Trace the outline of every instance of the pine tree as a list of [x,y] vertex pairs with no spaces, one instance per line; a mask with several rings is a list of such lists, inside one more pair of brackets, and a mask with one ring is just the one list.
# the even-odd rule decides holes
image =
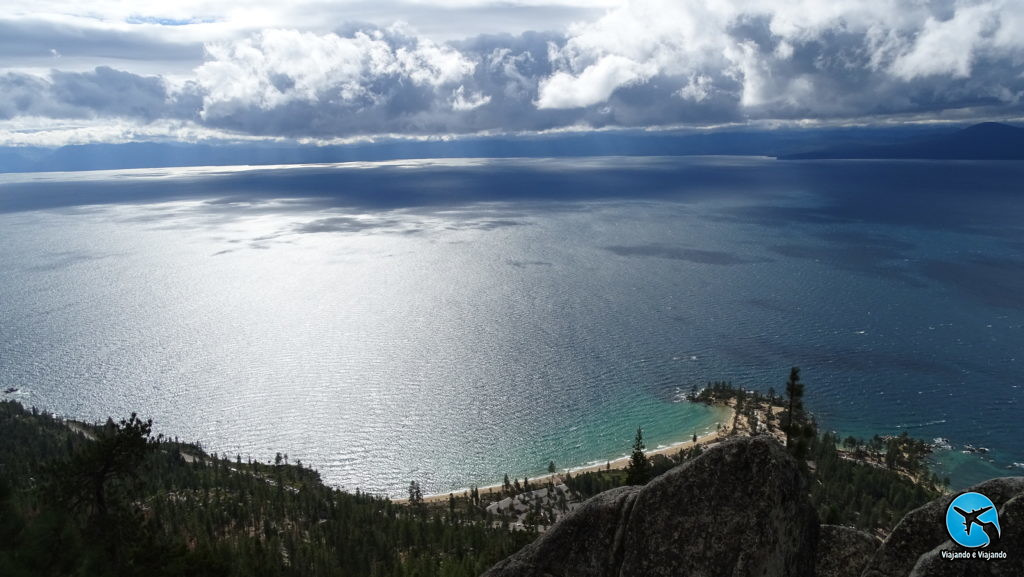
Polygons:
[[645,445],[643,441],[643,437],[642,428],[638,427],[629,464],[627,471],[627,484],[634,485],[641,485],[646,483],[649,477],[649,471],[650,465],[644,453]]
[[409,490],[409,501],[410,505],[417,507],[422,504],[423,500],[421,489],[419,483],[414,480],[410,482]]
[[792,367],[789,379],[786,384],[786,392],[788,401],[787,408],[787,423],[785,428],[787,449],[793,446],[794,427],[795,412],[802,411],[802,400],[804,389],[804,385],[799,382],[799,367]]
[[96,442],[89,444],[86,449],[75,454],[69,462],[57,464],[52,472],[53,485],[59,498],[71,508],[91,508],[96,521],[107,521],[110,496],[121,505],[129,502],[124,496],[115,494],[120,490],[124,491],[130,483],[138,477],[138,469],[153,446],[154,439],[150,437],[152,420],[143,421],[133,412],[129,419],[115,423],[110,418],[103,427],[96,430]]

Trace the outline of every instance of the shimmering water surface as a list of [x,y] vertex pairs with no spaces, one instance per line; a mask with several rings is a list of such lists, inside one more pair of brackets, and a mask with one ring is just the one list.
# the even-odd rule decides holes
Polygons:
[[747,158],[596,158],[563,160],[426,161],[259,169],[192,169],[0,176],[0,386],[21,388],[12,398],[76,418],[101,419],[134,411],[153,417],[160,432],[201,441],[208,450],[267,460],[279,451],[319,469],[328,483],[399,496],[414,478],[432,493],[542,472],[552,458],[561,468],[604,460],[627,452],[636,426],[643,426],[652,447],[714,427],[718,412],[679,401],[680,393],[711,379],[781,391],[790,365],[801,365],[811,408],[828,427],[863,435],[900,432],[991,447],[994,464],[949,454],[944,465],[960,483],[1009,472],[1004,467],[1024,460],[1024,378],[1024,163],[787,162]]

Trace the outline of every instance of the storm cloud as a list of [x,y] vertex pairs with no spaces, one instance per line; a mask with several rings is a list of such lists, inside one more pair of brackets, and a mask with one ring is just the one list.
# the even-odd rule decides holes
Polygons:
[[[943,2],[842,0],[830,3],[782,0],[690,2],[652,0],[624,3],[603,13],[556,31],[477,35],[469,28],[462,39],[440,39],[417,32],[416,23],[390,25],[345,23],[324,27],[239,28],[237,35],[191,20],[139,23],[164,32],[144,39],[126,23],[108,42],[134,59],[131,72],[108,65],[77,71],[61,70],[59,57],[48,70],[10,68],[0,76],[0,143],[28,144],[37,132],[52,142],[66,129],[82,131],[83,123],[121,124],[123,131],[91,131],[92,138],[169,138],[281,138],[327,142],[373,136],[429,137],[615,127],[654,128],[758,122],[869,122],[890,119],[962,119],[1021,116],[1024,70],[1024,3],[1003,1]],[[138,73],[139,63],[166,46],[168,56],[191,54],[208,28],[212,39],[202,43],[202,57],[186,74]],[[14,62],[27,48],[0,42],[0,58]],[[68,23],[41,28],[69,42]],[[487,10],[487,2],[472,3],[476,20]],[[176,40],[164,30],[176,27],[187,29]],[[29,48],[39,53],[46,44],[37,38]],[[77,44],[98,50],[100,40]],[[458,7],[448,7],[448,13],[457,19]]]

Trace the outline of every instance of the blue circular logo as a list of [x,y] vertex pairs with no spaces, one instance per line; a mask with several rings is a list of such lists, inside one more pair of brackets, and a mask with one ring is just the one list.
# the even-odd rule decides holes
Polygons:
[[967,492],[958,496],[952,501],[947,509],[945,521],[947,530],[951,538],[960,545],[969,548],[986,547],[999,539],[1001,531],[998,521],[998,515],[993,502],[984,495],[974,492]]

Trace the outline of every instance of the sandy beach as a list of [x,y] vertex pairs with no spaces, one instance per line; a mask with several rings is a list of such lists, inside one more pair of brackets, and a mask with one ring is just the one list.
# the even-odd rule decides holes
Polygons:
[[[552,480],[559,484],[566,473],[576,474],[603,470],[607,468],[616,469],[625,469],[629,463],[629,456],[627,455],[602,463],[572,468],[552,474],[546,474],[528,479],[531,484],[540,485]],[[692,438],[688,440],[672,443],[666,446],[645,450],[645,454],[649,457],[656,455],[673,455],[682,450],[688,449],[695,444]],[[466,488],[448,493],[434,494],[424,496],[423,500],[427,503],[448,501],[450,493],[456,497],[467,497],[470,489]],[[716,442],[722,435],[716,430],[697,437],[697,444],[706,445]],[[725,424],[731,423],[735,412],[731,407],[722,406],[723,414],[720,423]],[[500,492],[503,487],[501,483],[479,487],[480,494],[485,495],[489,493]],[[395,499],[395,503],[404,503],[408,499]]]

